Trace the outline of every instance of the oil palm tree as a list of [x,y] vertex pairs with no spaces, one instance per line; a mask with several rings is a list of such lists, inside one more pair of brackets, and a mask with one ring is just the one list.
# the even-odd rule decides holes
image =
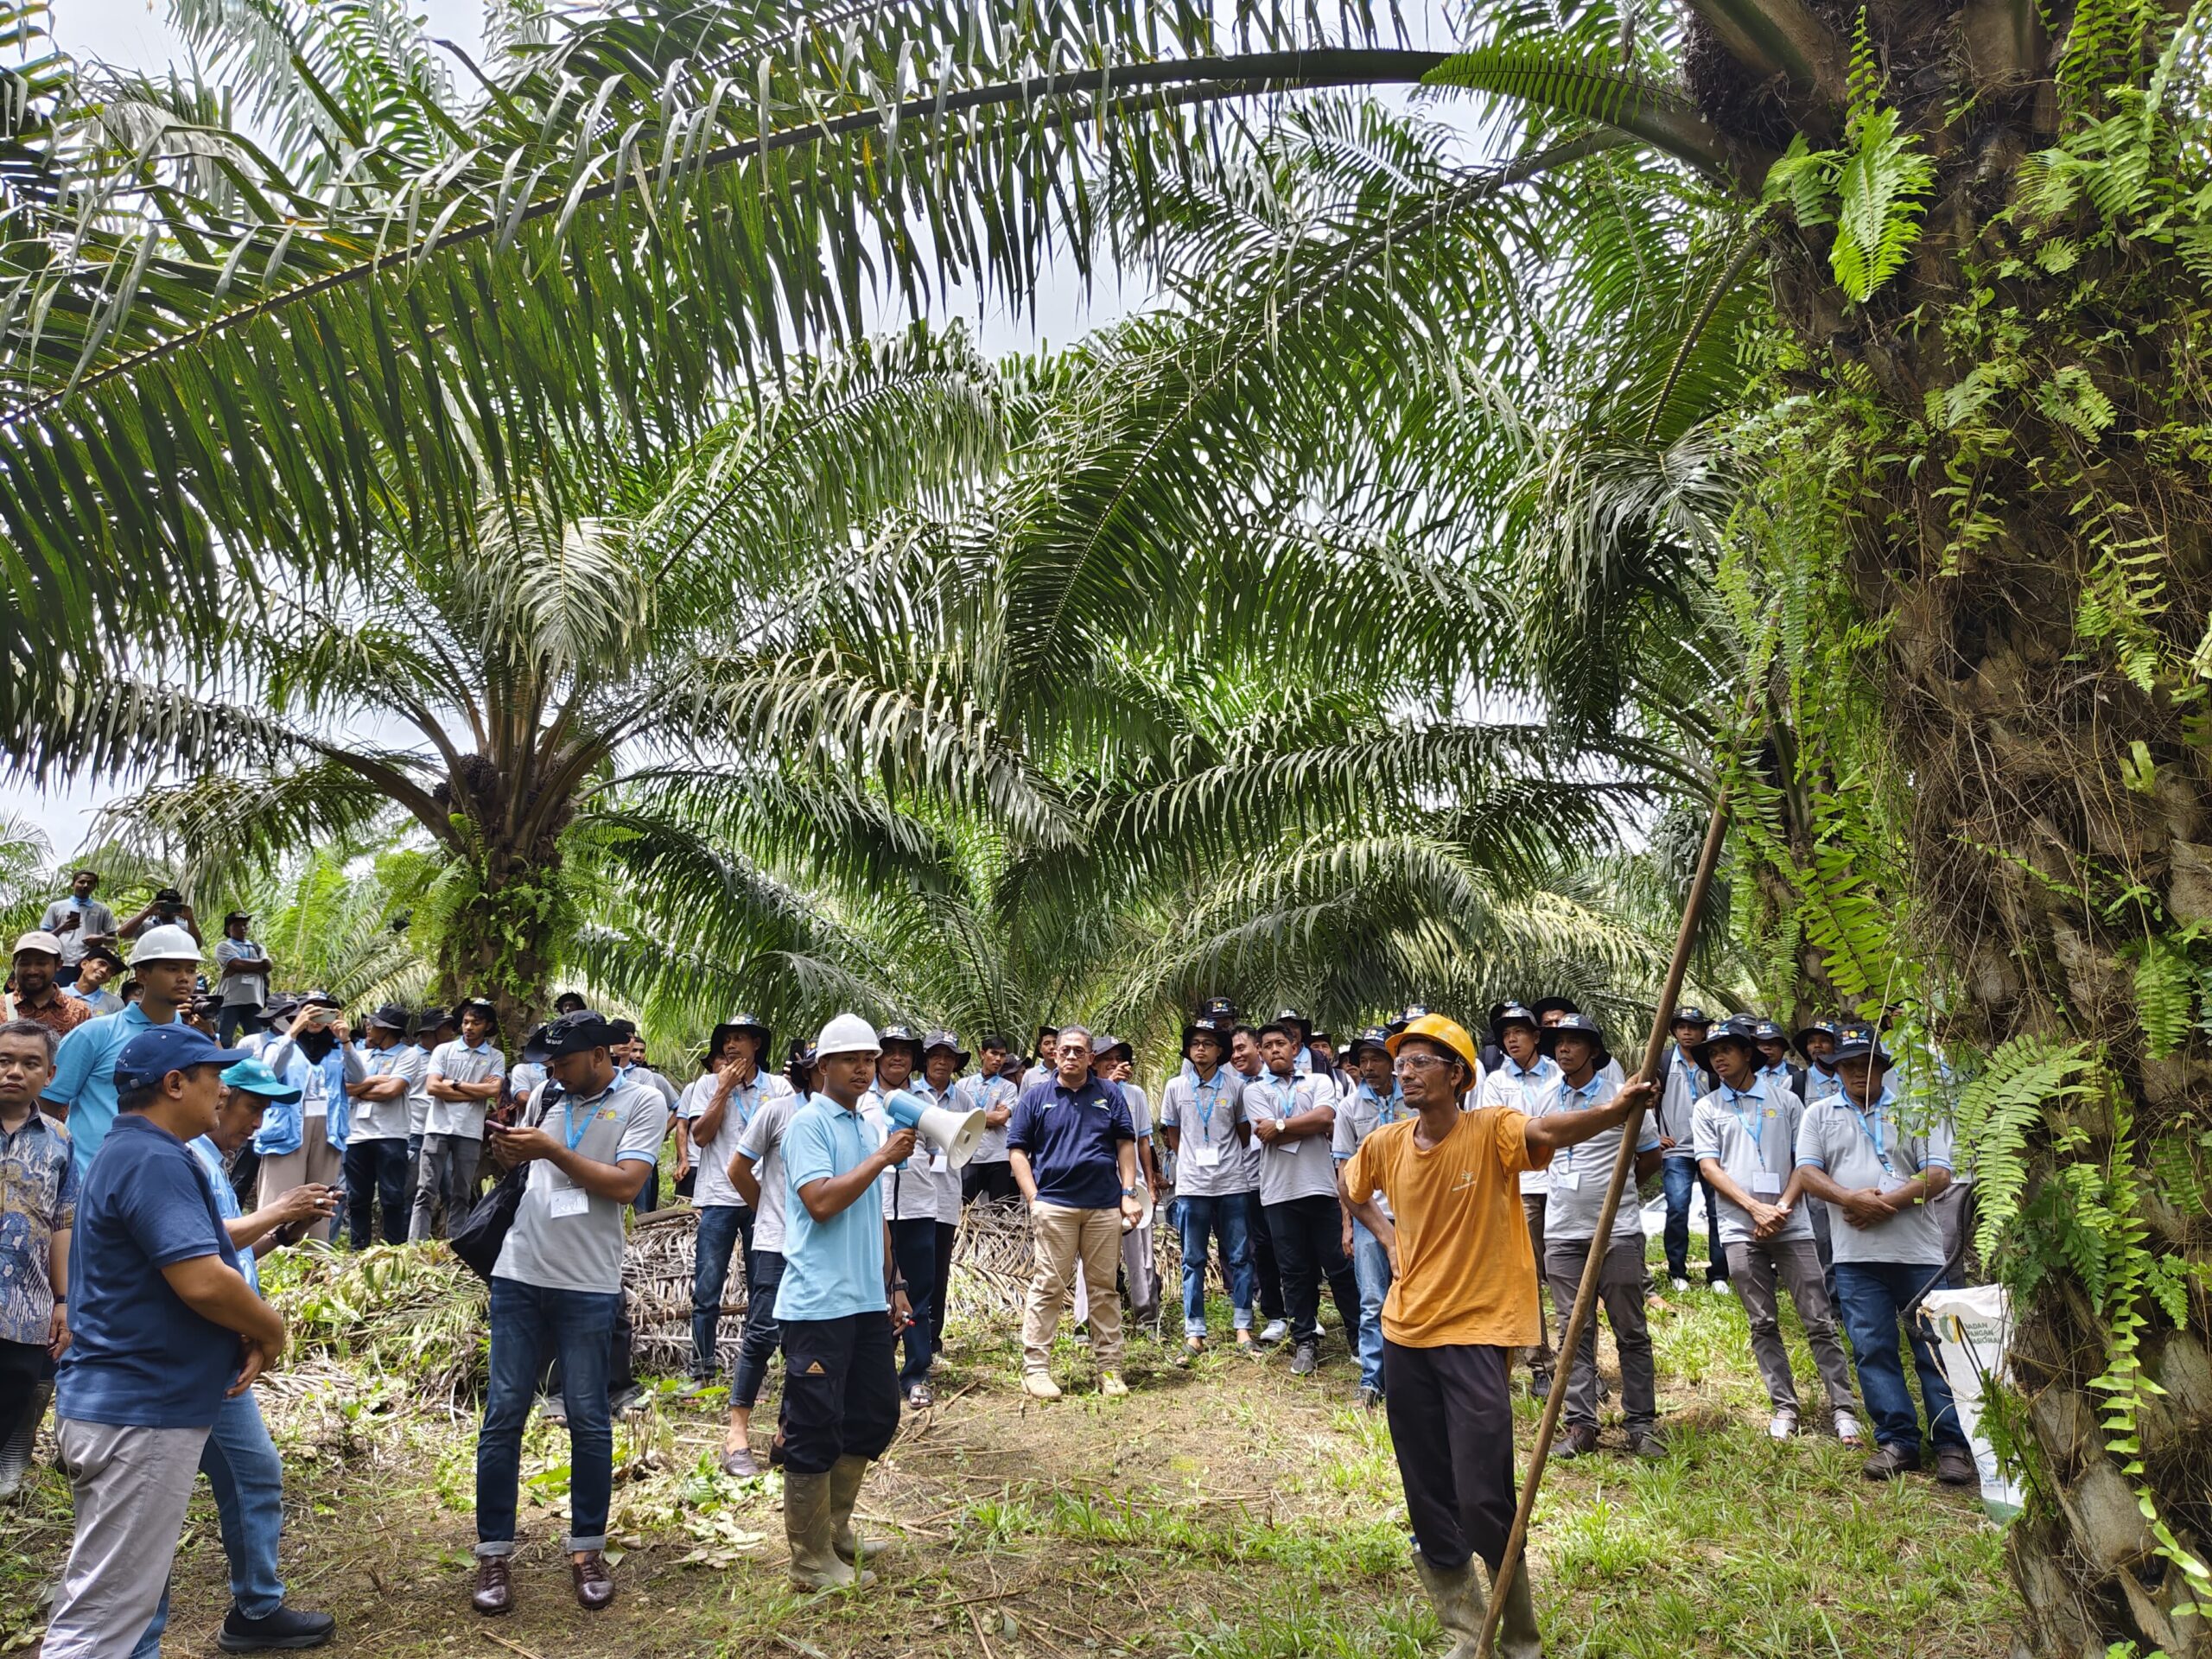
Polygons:
[[[2185,1322],[2202,1316],[2202,1194],[2186,1128],[2201,1111],[2204,773],[2198,760],[2207,511],[2197,440],[2209,256],[2200,9],[2114,0],[1837,13],[1790,0],[1484,12],[1444,52],[1381,46],[1360,7],[1326,37],[1302,8],[1248,7],[1228,30],[1200,10],[1072,4],[993,11],[910,1],[856,10],[632,5],[517,57],[428,170],[365,134],[342,198],[235,151],[221,158],[241,207],[211,208],[202,137],[174,126],[130,150],[85,140],[82,92],[35,63],[18,114],[1,502],[14,554],[17,662],[43,636],[86,645],[99,610],[126,624],[151,602],[213,607],[217,545],[360,566],[384,497],[413,543],[461,539],[488,457],[504,504],[575,494],[569,463],[641,424],[685,435],[725,378],[768,371],[796,339],[861,325],[867,270],[909,296],[951,274],[1028,293],[1054,245],[1084,260],[1142,250],[1186,167],[1239,153],[1277,95],[1351,82],[1463,88],[1495,112],[1503,161],[1487,177],[1259,290],[1246,319],[1320,293],[1392,295],[1397,306],[1329,305],[1293,363],[1344,365],[1339,397],[1353,397],[1427,321],[1421,297],[1463,280],[1484,289],[1496,342],[1548,282],[1575,287],[1566,327],[1595,337],[1643,302],[1684,325],[1643,412],[1656,422],[1746,288],[1768,315],[1735,377],[1739,450],[1755,472],[1722,574],[1778,623],[1747,664],[1798,721],[1769,782],[1841,820],[1809,858],[1831,910],[1829,957],[1904,958],[1923,1001],[2003,1062],[1965,1112],[1993,1135],[1984,1197],[2032,1300],[2016,1360],[2040,1496],[2014,1540],[2036,1654],[2195,1642],[2212,1579],[2190,1542],[2212,1534],[2192,1450],[2202,1427],[2159,1403],[2155,1384],[2190,1376]],[[1672,275],[1575,240],[1579,207],[1618,198],[1643,177],[1707,213],[1707,259]],[[1500,242],[1506,283],[1402,257],[1402,232],[1450,221],[1477,242],[1526,224],[1529,243]],[[51,714],[55,677],[13,674],[17,709]]]

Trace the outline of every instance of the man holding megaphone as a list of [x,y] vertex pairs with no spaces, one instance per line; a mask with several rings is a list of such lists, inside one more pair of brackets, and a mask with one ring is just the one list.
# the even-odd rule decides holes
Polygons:
[[774,1307],[785,1345],[785,1510],[793,1584],[808,1591],[871,1581],[850,1521],[868,1463],[887,1450],[896,1432],[900,1408],[893,1352],[893,1331],[911,1317],[906,1282],[893,1276],[879,1193],[886,1172],[912,1158],[918,1142],[913,1129],[896,1127],[886,1135],[860,1114],[880,1048],[874,1028],[857,1015],[842,1014],[824,1027],[817,1040],[818,1092],[794,1113],[782,1139],[785,1186],[785,1267]]

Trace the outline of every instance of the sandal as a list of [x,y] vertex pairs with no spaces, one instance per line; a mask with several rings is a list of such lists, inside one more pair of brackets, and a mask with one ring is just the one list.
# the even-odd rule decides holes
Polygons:
[[1197,1358],[1205,1352],[1205,1345],[1204,1339],[1198,1337],[1186,1337],[1182,1349],[1173,1362],[1178,1368],[1187,1369],[1192,1366]]

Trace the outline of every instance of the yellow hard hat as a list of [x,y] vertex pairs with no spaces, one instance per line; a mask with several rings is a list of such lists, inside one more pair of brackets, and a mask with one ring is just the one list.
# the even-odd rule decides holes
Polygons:
[[1461,1025],[1440,1014],[1426,1014],[1411,1021],[1403,1031],[1389,1038],[1386,1046],[1394,1061],[1403,1041],[1409,1037],[1421,1037],[1441,1044],[1465,1062],[1471,1077],[1480,1075],[1481,1068],[1477,1047],[1470,1033]]

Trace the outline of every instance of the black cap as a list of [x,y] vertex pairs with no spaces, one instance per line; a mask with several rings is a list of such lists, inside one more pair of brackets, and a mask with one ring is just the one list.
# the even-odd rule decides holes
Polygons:
[[238,910],[233,910],[226,914],[224,920],[226,925],[233,921],[251,921],[252,912]]
[[1685,1051],[1699,1064],[1710,1069],[1708,1056],[1713,1046],[1722,1040],[1738,1040],[1747,1046],[1757,1054],[1758,1033],[1762,1021],[1749,1014],[1738,1014],[1712,1028],[1704,1040],[1685,1046]]
[[1757,1021],[1756,1039],[1760,1043],[1780,1042],[1787,1047],[1791,1046],[1789,1037],[1778,1024],[1770,1019],[1762,1018]]
[[1703,1027],[1710,1027],[1713,1022],[1710,1017],[1701,1007],[1695,1005],[1679,1005],[1669,1020],[1669,1029],[1685,1023]]
[[1317,1042],[1326,1043],[1332,1050],[1335,1046],[1335,1039],[1325,1029],[1314,1027],[1307,1029],[1306,1040],[1308,1045]]
[[1799,1052],[1809,1057],[1809,1050],[1807,1046],[1808,1039],[1815,1034],[1825,1034],[1833,1041],[1840,1040],[1842,1028],[1839,1022],[1827,1019],[1818,1019],[1796,1033],[1793,1041],[1793,1046]]
[[1363,1029],[1354,1037],[1347,1046],[1344,1057],[1350,1062],[1357,1065],[1363,1049],[1371,1046],[1388,1053],[1388,1039],[1390,1033],[1385,1027],[1375,1027]]
[[1096,1038],[1093,1055],[1094,1066],[1097,1062],[1106,1059],[1118,1051],[1123,1058],[1134,1060],[1134,1046],[1128,1040],[1109,1034],[1101,1034]]
[[718,1055],[728,1035],[743,1032],[753,1033],[756,1039],[756,1063],[766,1058],[772,1046],[772,1033],[768,1025],[757,1014],[741,1011],[714,1027],[708,1047],[709,1058]]
[[961,1047],[956,1033],[946,1028],[932,1028],[925,1032],[919,1046],[921,1057],[925,1061],[931,1052],[941,1048],[948,1050],[955,1055],[957,1066],[966,1067],[971,1058],[969,1052]]
[[925,1052],[922,1043],[909,1028],[900,1024],[891,1024],[879,1029],[876,1034],[879,1046],[886,1051],[895,1045],[904,1046],[910,1052],[917,1066],[923,1061]]
[[369,1027],[398,1032],[404,1034],[409,1030],[412,1020],[410,1012],[404,1005],[388,1004],[377,1008],[365,1021]]
[[[1215,1041],[1225,1057],[1230,1047],[1235,1022],[1233,1017],[1212,1014],[1203,1010],[1181,1029],[1179,1050],[1187,1058],[1189,1047],[1198,1037],[1205,1036]],[[1213,999],[1217,1002],[1225,999]]]
[[1236,1004],[1228,997],[1214,996],[1205,1000],[1197,1011],[1197,1017],[1215,1020],[1224,1032],[1239,1023],[1240,1015]]
[[1598,1022],[1592,1017],[1575,1011],[1565,1012],[1556,1024],[1540,1030],[1538,1039],[1540,1052],[1548,1057],[1554,1056],[1557,1039],[1567,1034],[1586,1035],[1592,1039],[1597,1047],[1592,1066],[1601,1070],[1611,1058]]
[[1881,1046],[1878,1032],[1872,1027],[1860,1022],[1841,1027],[1834,1059],[1839,1064],[1847,1060],[1871,1056],[1878,1065],[1887,1068],[1891,1063],[1891,1058]]
[[489,999],[478,996],[463,998],[454,1005],[452,1010],[452,1019],[457,1027],[466,1014],[472,1009],[480,1012],[484,1017],[496,1024],[497,1019],[496,1008]]
[[1491,1033],[1493,1040],[1502,1044],[1503,1033],[1507,1027],[1516,1024],[1525,1026],[1540,1036],[1543,1028],[1536,1014],[1523,1005],[1508,1002],[1495,1005],[1491,1011]]
[[535,1029],[524,1041],[524,1059],[541,1065],[563,1057],[613,1046],[623,1039],[617,1035],[617,1024],[586,1009],[564,1014]]

